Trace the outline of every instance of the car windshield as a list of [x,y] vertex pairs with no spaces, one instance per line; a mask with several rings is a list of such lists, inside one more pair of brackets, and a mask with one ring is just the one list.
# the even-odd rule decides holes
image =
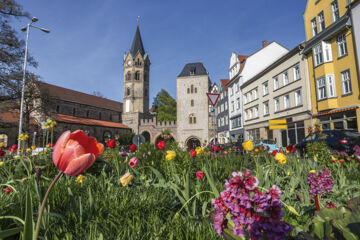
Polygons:
[[315,135],[309,135],[303,140],[308,141],[310,141],[315,139]]
[[348,137],[353,137],[357,138],[360,137],[360,133],[352,131],[341,131]]
[[264,139],[262,142],[265,144],[276,144],[275,140],[269,139]]

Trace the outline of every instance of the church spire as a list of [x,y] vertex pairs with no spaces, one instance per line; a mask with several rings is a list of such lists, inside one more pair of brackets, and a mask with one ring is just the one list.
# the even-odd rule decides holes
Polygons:
[[[141,55],[144,56],[145,52],[142,41],[139,28],[139,22],[138,23],[136,31],[132,44],[130,51],[131,54],[133,58],[135,57],[138,52],[140,52]],[[137,20],[139,21],[139,19]]]

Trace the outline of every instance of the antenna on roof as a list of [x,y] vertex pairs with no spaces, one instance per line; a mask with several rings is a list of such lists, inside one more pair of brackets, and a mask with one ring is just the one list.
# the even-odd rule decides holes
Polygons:
[[137,16],[137,26],[139,26],[139,22],[140,16]]

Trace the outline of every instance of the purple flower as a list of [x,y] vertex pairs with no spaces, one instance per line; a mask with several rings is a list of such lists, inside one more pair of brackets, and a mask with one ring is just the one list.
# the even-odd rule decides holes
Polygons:
[[309,192],[313,195],[321,195],[326,192],[331,192],[334,182],[331,178],[331,174],[330,169],[326,168],[322,170],[317,174],[315,173],[309,173],[307,179],[310,186]]
[[219,198],[211,200],[216,212],[213,221],[213,226],[218,234],[222,234],[224,229],[227,227],[227,217],[228,213],[234,223],[233,232],[235,235],[244,237],[248,232],[252,239],[284,239],[292,231],[292,227],[286,223],[280,221],[283,215],[282,206],[282,202],[280,201],[281,191],[279,187],[273,186],[267,193],[263,193],[256,189],[259,180],[255,177],[251,176],[252,172],[247,169],[243,175],[241,172],[233,172],[232,177],[225,182],[226,190],[220,193]]

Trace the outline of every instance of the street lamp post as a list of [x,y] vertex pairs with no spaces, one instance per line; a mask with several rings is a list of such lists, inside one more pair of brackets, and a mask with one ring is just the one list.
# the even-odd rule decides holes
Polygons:
[[[26,24],[28,25],[20,30],[25,31],[26,31],[26,37],[25,54],[24,58],[23,75],[22,84],[21,95],[20,112],[19,125],[19,129],[18,136],[20,136],[22,132],[23,113],[24,97],[25,86],[26,78],[26,71],[27,61],[28,45],[29,33],[30,27],[33,27],[39,29],[44,32],[46,33],[50,33],[50,30],[43,28],[37,27],[32,25],[32,23],[36,22],[39,20],[35,17],[33,17],[30,23]],[[22,141],[18,140],[18,148],[20,147],[21,142]],[[20,153],[18,149],[18,155]]]

